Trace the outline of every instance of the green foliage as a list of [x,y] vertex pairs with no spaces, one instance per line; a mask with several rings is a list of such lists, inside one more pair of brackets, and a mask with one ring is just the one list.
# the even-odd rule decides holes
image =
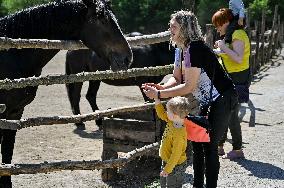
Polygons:
[[168,27],[168,22],[172,13],[181,9],[182,5],[182,1],[172,0],[138,0],[140,1],[134,0],[112,0],[112,6],[117,18],[119,22],[125,33],[126,32],[138,31],[144,33],[150,33],[162,31],[166,30]]
[[3,0],[3,3],[4,5],[8,11],[8,13],[13,13],[19,10],[36,5],[45,3],[53,1],[51,0]]
[[161,187],[160,184],[160,183],[159,179],[155,179],[157,180],[154,180],[151,184],[143,186],[145,187],[143,188],[157,188]]
[[[172,13],[181,9],[184,8],[184,4],[187,0],[112,0],[112,6],[121,27],[125,33],[136,31],[146,34],[147,33],[154,33],[166,30],[168,29],[168,22]],[[277,3],[279,7],[278,13],[281,15],[281,19],[284,20],[284,0],[243,0],[245,7],[250,9],[250,20],[260,20],[261,16],[262,10],[266,10],[267,15],[267,19],[270,25],[273,18],[274,8]],[[195,11],[199,20],[200,25],[204,28],[206,23],[211,23],[211,17],[217,10],[224,7],[228,7],[228,0],[195,0]],[[55,0],[0,0],[0,16],[2,16],[25,8],[44,3],[50,2]]]
[[[283,23],[284,19],[284,0],[269,0],[268,2],[268,6],[272,12],[273,13],[274,13],[274,11],[275,5],[279,5],[278,10],[278,15],[279,13],[282,21]],[[273,19],[273,15],[272,13],[271,16],[271,20]]]
[[3,3],[3,0],[0,0],[0,17],[1,17],[7,14],[8,10],[6,8]]
[[257,20],[262,17],[262,10],[266,10],[264,11],[269,14],[272,12],[269,9],[268,4],[268,0],[255,0],[251,3],[250,3],[249,7],[250,15],[250,19],[253,20]]
[[206,24],[211,23],[211,19],[214,13],[221,8],[228,8],[228,1],[224,0],[215,1],[209,0],[200,0],[200,2],[197,8],[196,13],[197,11],[197,16],[199,20],[199,23],[203,28]]

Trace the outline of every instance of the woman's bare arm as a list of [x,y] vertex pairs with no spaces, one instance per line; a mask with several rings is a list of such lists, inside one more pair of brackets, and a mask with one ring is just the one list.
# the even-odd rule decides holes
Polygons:
[[244,53],[245,43],[243,41],[239,40],[233,40],[232,45],[233,49],[231,49],[227,46],[223,40],[219,41],[218,40],[218,45],[220,49],[226,53],[229,57],[237,63],[242,63],[244,55]]

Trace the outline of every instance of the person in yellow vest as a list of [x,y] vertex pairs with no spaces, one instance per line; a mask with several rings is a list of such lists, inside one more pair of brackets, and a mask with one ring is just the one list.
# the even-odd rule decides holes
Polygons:
[[[250,43],[249,38],[246,32],[242,29],[238,29],[233,32],[232,37],[232,42],[227,45],[224,40],[219,40],[215,42],[215,47],[219,49],[217,54],[221,57],[221,62],[224,68],[231,78],[237,90],[239,103],[248,102],[249,98],[249,81],[250,71],[249,67],[250,47]],[[230,128],[232,139],[233,150],[228,153],[224,158],[232,159],[243,158],[244,154],[242,148],[242,136],[240,122],[238,117],[239,107],[238,107],[231,116],[228,126],[227,131],[226,130],[223,137],[220,141],[218,151],[219,155],[225,155],[225,150],[224,152],[223,146],[227,137],[228,128]],[[231,20],[234,18],[230,10],[226,8],[222,8],[213,15],[212,20],[213,25],[217,28],[217,32],[222,36],[225,35]]]
[[187,137],[186,130],[184,124],[185,117],[188,115],[190,108],[190,104],[188,98],[179,96],[172,98],[166,103],[167,112],[164,108],[160,101],[158,96],[153,99],[155,99],[155,107],[157,115],[162,120],[167,122],[163,135],[160,147],[159,154],[162,160],[162,164],[160,176],[160,183],[162,188],[164,187],[171,188],[182,187],[184,180],[185,171],[187,166],[187,158],[186,154],[187,142]]

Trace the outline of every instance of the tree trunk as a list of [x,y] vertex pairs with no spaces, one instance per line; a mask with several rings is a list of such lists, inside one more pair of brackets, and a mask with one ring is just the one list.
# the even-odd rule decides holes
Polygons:
[[182,0],[183,8],[190,11],[195,12],[195,0]]

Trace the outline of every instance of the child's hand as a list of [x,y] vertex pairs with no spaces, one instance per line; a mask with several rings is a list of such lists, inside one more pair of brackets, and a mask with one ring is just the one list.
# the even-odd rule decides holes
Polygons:
[[239,26],[243,26],[243,18],[239,18],[238,23]]
[[154,87],[148,85],[144,85],[140,88],[142,88],[144,93],[148,98],[153,99],[157,99],[158,97],[158,90]]
[[167,177],[168,175],[168,173],[163,170],[163,171],[160,172],[160,176],[163,177]]

